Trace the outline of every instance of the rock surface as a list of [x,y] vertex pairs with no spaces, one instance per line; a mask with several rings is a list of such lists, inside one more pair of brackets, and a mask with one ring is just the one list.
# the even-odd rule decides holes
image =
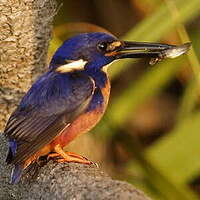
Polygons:
[[85,200],[150,200],[145,194],[126,182],[114,180],[104,173],[99,170],[95,165],[91,166],[72,163],[68,164],[68,163],[62,164],[51,161],[46,165],[39,170],[38,178],[30,181],[27,177],[23,177],[23,181],[16,185],[9,184],[9,179],[11,167],[5,165],[5,159],[7,151],[7,144],[6,140],[2,134],[0,134],[0,200],[40,200]]
[[0,131],[2,131],[10,114],[15,108],[21,98],[30,87],[35,78],[47,69],[47,54],[52,28],[53,19],[56,13],[57,5],[56,0],[0,0],[0,109]]

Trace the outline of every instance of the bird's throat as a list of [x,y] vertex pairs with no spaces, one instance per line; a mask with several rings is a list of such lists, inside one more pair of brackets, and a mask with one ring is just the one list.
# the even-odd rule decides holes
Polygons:
[[101,70],[89,70],[85,72],[95,81],[95,86],[100,88],[104,88],[106,85],[107,81],[109,81],[108,78],[107,74],[103,71]]

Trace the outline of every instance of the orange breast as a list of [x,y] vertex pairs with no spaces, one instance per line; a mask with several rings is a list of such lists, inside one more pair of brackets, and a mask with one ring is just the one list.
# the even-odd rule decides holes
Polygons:
[[82,134],[89,131],[90,130],[97,124],[102,117],[106,109],[108,103],[110,92],[110,83],[108,80],[107,83],[105,87],[101,90],[104,100],[103,104],[101,107],[97,107],[96,109],[81,115],[72,123],[57,137],[49,144],[45,146],[36,153],[26,160],[24,164],[24,168],[25,168],[31,163],[38,159],[41,156],[46,155],[52,151],[54,150],[55,145],[59,144],[63,147],[70,143],[73,139]]
[[93,128],[99,121],[102,117],[106,109],[108,103],[110,92],[110,82],[108,81],[105,87],[105,88],[102,89],[102,93],[104,100],[104,102],[102,106],[101,107],[97,107],[96,109],[89,112],[85,113],[81,115],[56,138],[50,145],[54,147],[56,144],[60,144],[63,147],[70,143],[74,138],[82,134],[87,132]]

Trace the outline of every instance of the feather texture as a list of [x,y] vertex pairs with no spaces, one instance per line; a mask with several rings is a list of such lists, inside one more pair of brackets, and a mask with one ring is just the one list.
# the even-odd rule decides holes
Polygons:
[[[94,92],[94,81],[88,76],[82,72],[77,72],[62,74],[50,71],[39,78],[24,97],[15,112],[11,115],[4,132],[9,139],[16,142],[17,148],[10,162],[14,164],[19,164],[38,151],[42,147],[50,142],[74,119],[85,110],[91,99]],[[11,151],[12,155],[13,151]]]

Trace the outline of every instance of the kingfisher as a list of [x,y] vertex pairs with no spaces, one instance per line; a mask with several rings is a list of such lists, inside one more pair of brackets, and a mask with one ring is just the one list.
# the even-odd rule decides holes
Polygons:
[[190,45],[189,43],[178,46],[159,43],[135,42],[123,41],[110,34],[99,32],[85,33],[79,34],[65,41],[57,50],[51,60],[48,71],[39,77],[22,99],[15,111],[11,115],[3,132],[8,139],[9,145],[9,150],[6,160],[7,164],[12,164],[13,168],[11,174],[11,183],[18,183],[25,169],[26,169],[35,163],[39,163],[41,157],[45,157],[52,158],[59,162],[74,162],[86,164],[92,164],[92,162],[80,155],[70,152],[65,151],[62,149],[78,136],[91,130],[99,121],[102,117],[106,109],[108,103],[110,92],[110,83],[107,72],[108,66],[113,62],[120,59],[129,58],[151,58],[154,63],[165,58],[178,56],[186,52]]

